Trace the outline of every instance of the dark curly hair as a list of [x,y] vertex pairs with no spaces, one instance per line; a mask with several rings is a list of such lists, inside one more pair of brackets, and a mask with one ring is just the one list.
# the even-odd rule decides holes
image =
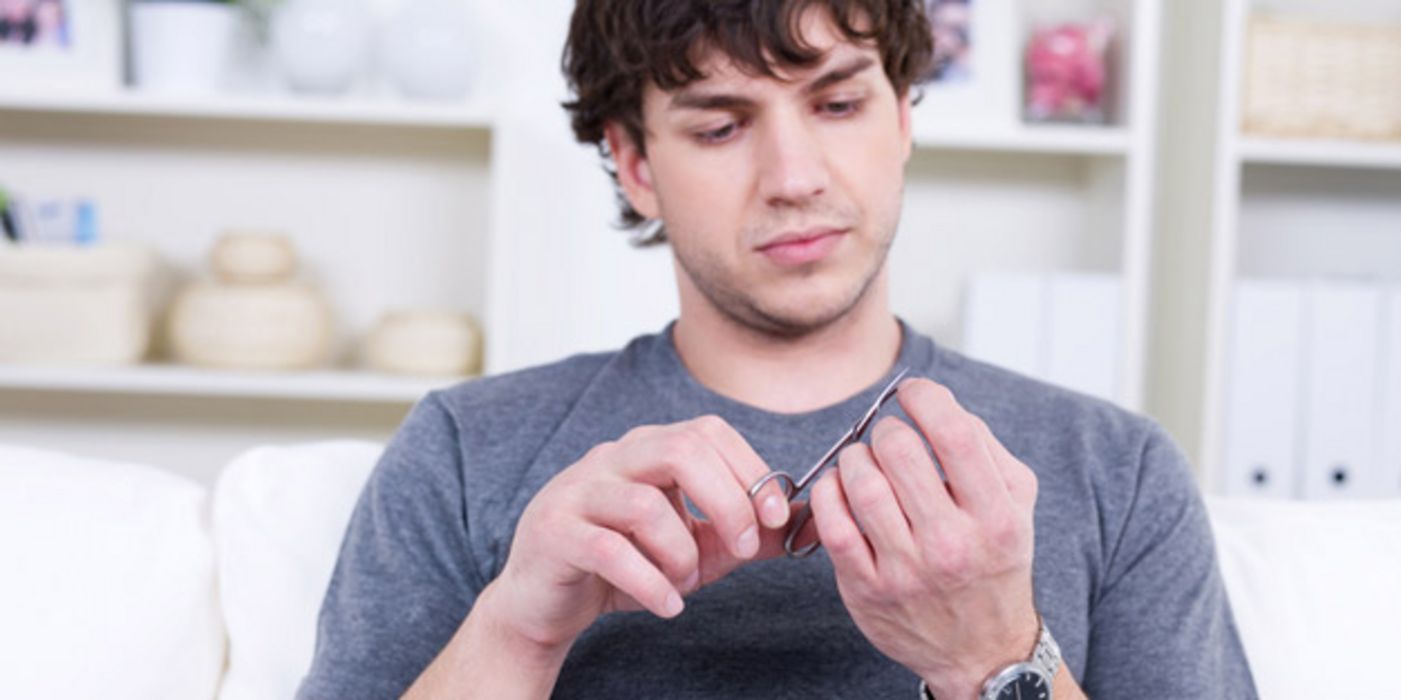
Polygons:
[[[775,67],[813,67],[823,56],[800,37],[798,20],[813,6],[825,8],[844,37],[851,42],[873,42],[881,54],[884,72],[901,98],[927,73],[933,54],[932,37],[925,11],[925,0],[577,0],[561,64],[575,98],[565,103],[577,140],[598,147],[607,171],[617,185],[617,173],[604,137],[607,123],[617,122],[645,156],[642,97],[649,82],[666,91],[677,90],[706,77],[695,65],[698,47],[718,49],[750,74],[778,78]],[[646,221],[618,190],[622,227],[637,232]],[[660,224],[652,232],[642,231],[634,241],[637,245],[651,245],[667,240]]]

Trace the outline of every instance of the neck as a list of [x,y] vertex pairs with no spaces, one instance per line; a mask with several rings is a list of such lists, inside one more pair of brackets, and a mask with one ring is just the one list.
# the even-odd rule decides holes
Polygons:
[[898,359],[902,330],[889,308],[885,272],[881,273],[854,308],[834,322],[799,338],[778,337],[747,326],[724,314],[704,299],[683,299],[680,316],[673,329],[675,347],[684,365],[700,383],[719,394],[755,407],[778,413],[808,412],[841,402],[882,379]]

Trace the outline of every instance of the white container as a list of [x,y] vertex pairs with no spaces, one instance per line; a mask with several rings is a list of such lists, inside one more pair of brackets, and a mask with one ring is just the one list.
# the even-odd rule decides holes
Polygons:
[[223,87],[240,24],[240,12],[233,6],[211,3],[147,0],[131,4],[132,67],[136,85],[142,90],[167,93],[206,94],[218,91]]
[[398,311],[385,314],[367,337],[364,349],[365,361],[371,367],[384,372],[424,375],[462,375],[479,373],[481,365],[481,333],[475,321],[467,314],[433,311]]
[[408,0],[383,31],[381,38],[382,55],[388,72],[397,88],[404,96],[414,99],[447,101],[460,99],[466,96],[473,80],[474,38],[472,34],[473,18],[464,0]]
[[176,359],[192,365],[225,369],[285,370],[314,368],[326,364],[329,359],[334,332],[332,314],[328,303],[318,291],[306,285],[294,282],[250,285],[231,285],[200,281],[181,291],[171,309],[168,322],[170,342]]
[[309,94],[338,95],[348,91],[363,71],[371,45],[369,12],[363,0],[289,0],[277,9],[272,21],[272,46],[281,72],[288,85],[296,92]]
[[0,248],[0,329],[0,362],[30,364],[69,365],[124,365],[140,362],[149,348],[155,306],[154,293],[158,268],[155,256],[148,249],[116,245],[97,248]]

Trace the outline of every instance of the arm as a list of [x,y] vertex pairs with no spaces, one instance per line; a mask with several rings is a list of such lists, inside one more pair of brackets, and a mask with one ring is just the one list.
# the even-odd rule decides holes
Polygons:
[[1162,429],[1155,426],[1147,432],[1141,448],[1136,480],[1119,496],[1126,503],[1114,516],[1112,532],[1117,534],[1106,553],[1106,571],[1091,613],[1091,633],[1084,679],[1091,692],[1106,697],[1132,696],[1146,698],[1218,697],[1255,698],[1257,694],[1235,625],[1218,566],[1207,514],[1185,458]]
[[[756,556],[771,557],[781,552],[782,533],[776,530],[788,521],[787,502],[776,484],[751,501],[746,488],[769,470],[732,427],[712,416],[670,426],[639,427],[615,443],[603,443],[551,480],[530,502],[523,513],[502,574],[481,595],[460,628],[408,692],[409,698],[536,698],[549,696],[572,642],[604,612],[644,609],[666,619],[682,612],[683,597]],[[684,506],[683,493],[708,516],[695,519]],[[757,513],[755,500],[766,505]]]

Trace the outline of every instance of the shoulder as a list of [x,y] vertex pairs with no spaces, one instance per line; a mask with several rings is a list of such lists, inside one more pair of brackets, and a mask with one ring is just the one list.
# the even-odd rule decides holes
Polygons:
[[580,354],[552,363],[471,380],[430,393],[421,403],[420,408],[438,422],[450,424],[459,435],[487,437],[493,435],[508,435],[556,424],[604,370],[619,357],[620,351]]
[[951,350],[939,348],[932,375],[935,380],[947,385],[965,408],[986,420],[999,439],[1015,441],[1031,451],[1081,457],[1094,456],[1119,462],[1139,454],[1153,441],[1170,440],[1155,421],[1105,400],[1067,389],[971,358]]

